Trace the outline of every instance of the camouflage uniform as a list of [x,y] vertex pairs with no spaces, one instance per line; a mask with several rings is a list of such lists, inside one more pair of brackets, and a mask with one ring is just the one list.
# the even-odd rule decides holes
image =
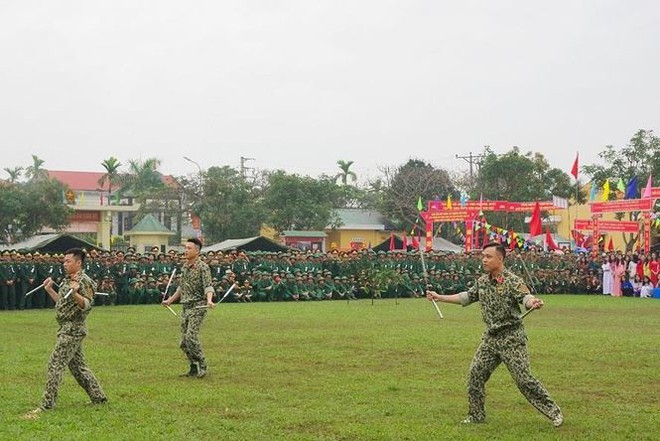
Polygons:
[[78,383],[87,393],[93,403],[101,403],[107,400],[101,386],[87,365],[82,350],[82,342],[87,333],[85,319],[91,310],[96,284],[81,270],[76,276],[80,286],[79,293],[89,300],[89,306],[82,311],[74,300],[72,295],[65,299],[65,295],[70,289],[71,278],[67,276],[61,283],[59,291],[59,299],[55,306],[57,319],[59,326],[56,344],[49,361],[47,372],[47,381],[42,400],[41,408],[50,409],[55,406],[59,386],[62,380],[64,370],[67,366]]
[[506,269],[499,280],[494,279],[489,275],[481,276],[467,292],[460,293],[461,303],[464,307],[479,300],[481,307],[482,316],[487,328],[471,363],[468,375],[468,397],[469,405],[468,418],[474,421],[483,421],[485,417],[485,384],[500,363],[504,362],[520,391],[531,404],[548,418],[553,419],[560,415],[560,410],[541,383],[531,374],[527,344],[527,337],[520,316],[519,303],[525,304],[532,296],[521,278]]
[[201,370],[206,370],[206,360],[199,339],[199,332],[206,315],[207,309],[194,307],[206,305],[206,293],[210,291],[214,292],[210,270],[208,265],[199,259],[191,265],[187,264],[183,265],[180,286],[180,301],[183,307],[181,326],[181,332],[182,336],[180,346],[182,350],[192,365],[197,364]]

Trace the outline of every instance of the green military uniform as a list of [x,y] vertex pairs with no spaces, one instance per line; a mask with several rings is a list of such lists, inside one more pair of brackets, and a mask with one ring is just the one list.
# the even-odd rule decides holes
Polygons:
[[199,375],[206,372],[207,368],[206,359],[199,340],[199,332],[207,312],[206,308],[196,308],[196,306],[204,306],[207,302],[206,296],[209,292],[214,293],[211,274],[209,266],[198,258],[193,264],[185,263],[182,268],[179,288],[180,292],[180,301],[183,307],[181,323],[181,340],[180,347],[190,362],[191,366],[198,366]]
[[475,302],[480,302],[483,320],[486,324],[486,331],[472,361],[468,375],[468,397],[469,405],[468,418],[476,422],[485,420],[485,384],[499,363],[504,362],[522,394],[538,410],[552,420],[562,413],[544,387],[531,373],[527,345],[527,338],[520,316],[519,304],[524,304],[532,297],[522,279],[506,269],[501,277],[494,279],[489,275],[484,275],[467,291],[459,294],[463,307]]
[[38,286],[36,278],[37,277],[35,264],[31,259],[26,259],[20,266],[19,270],[21,282],[20,283],[21,288],[19,291],[20,301],[19,306],[20,310],[25,308],[30,309],[32,306],[33,295],[26,297],[25,294]]
[[9,256],[9,252],[5,252],[2,257],[6,259],[0,263],[0,310],[15,309],[15,283],[17,279],[17,272],[14,264],[8,260]]

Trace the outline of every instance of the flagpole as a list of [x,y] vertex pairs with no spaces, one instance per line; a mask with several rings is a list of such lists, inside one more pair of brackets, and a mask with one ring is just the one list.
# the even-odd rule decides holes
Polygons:
[[[579,207],[579,182],[576,177],[576,191],[575,208],[576,210],[575,217],[577,220],[579,213],[578,214]],[[570,238],[570,236],[571,226],[569,222],[569,233],[568,237]]]

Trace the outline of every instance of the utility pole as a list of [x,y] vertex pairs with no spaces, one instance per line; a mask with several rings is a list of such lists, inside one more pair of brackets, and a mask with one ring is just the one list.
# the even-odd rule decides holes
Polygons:
[[251,170],[255,169],[251,167],[246,167],[245,164],[246,162],[251,160],[255,160],[254,158],[244,157],[240,156],[240,171],[241,177],[245,179],[247,170]]
[[473,168],[474,163],[479,167],[481,162],[480,160],[486,156],[482,154],[478,154],[473,155],[470,151],[468,156],[462,156],[456,155],[456,159],[462,159],[469,163],[470,169],[470,185],[472,186],[474,185]]

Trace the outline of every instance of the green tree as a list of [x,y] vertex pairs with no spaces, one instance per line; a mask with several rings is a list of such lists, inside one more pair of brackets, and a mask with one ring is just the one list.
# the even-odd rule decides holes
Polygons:
[[116,158],[111,156],[111,157],[103,161],[101,164],[106,171],[106,173],[98,180],[98,184],[103,188],[107,184],[109,205],[111,202],[111,194],[115,183],[117,183],[120,177],[119,173],[119,169],[122,165]]
[[19,166],[11,168],[4,168],[4,169],[7,173],[9,176],[9,182],[13,184],[13,183],[17,183],[20,179],[21,175],[23,171],[23,167]]
[[134,198],[140,205],[139,211],[134,219],[134,223],[148,213],[161,211],[166,204],[162,198],[162,193],[166,190],[163,180],[162,175],[158,170],[161,163],[159,159],[155,158],[148,158],[144,160],[129,160],[129,167],[127,173],[120,175],[118,182],[122,188],[122,193],[126,196]]
[[[239,171],[228,166],[212,167],[206,171],[203,183],[203,191],[194,198],[190,209],[201,218],[204,234],[208,242],[215,242],[231,238],[238,238],[249,237],[258,235],[264,215],[260,196],[261,192],[260,188],[253,186],[241,176]],[[194,183],[190,183],[194,190]]]
[[387,168],[380,170],[384,173],[385,184],[381,197],[377,198],[379,211],[388,218],[396,229],[408,229],[416,223],[419,223],[417,205],[419,196],[424,201],[436,199],[446,199],[449,194],[455,199],[459,196],[446,171],[440,168],[436,168],[420,159],[410,159],[407,163],[392,170]]
[[[483,195],[483,200],[503,200],[517,202],[528,202],[538,200],[551,200],[553,195],[568,198],[574,195],[575,189],[572,185],[568,174],[559,169],[550,167],[543,154],[528,152],[522,155],[518,147],[514,147],[509,151],[501,155],[496,154],[487,146],[484,151],[484,157],[478,172],[476,184],[477,192],[470,195],[473,200],[477,200]],[[486,213],[489,223],[509,229],[520,231],[525,231],[529,228],[524,222],[525,213]],[[578,193],[578,200],[584,200],[584,194]]]
[[58,230],[65,228],[69,222],[69,217],[73,211],[69,209],[63,200],[63,195],[67,189],[62,183],[53,179],[44,179],[39,181],[13,185],[5,185],[0,187],[0,230],[5,240],[9,243],[20,241],[37,233],[46,227]]
[[41,159],[37,156],[33,154],[32,157],[33,162],[31,166],[26,167],[25,172],[27,178],[32,182],[36,182],[48,179],[48,174],[47,170],[42,167],[45,161]]
[[279,231],[290,230],[322,230],[329,225],[336,225],[338,221],[337,216],[334,210],[340,198],[337,186],[333,180],[327,177],[322,177],[318,179],[294,174],[290,175],[281,170],[269,174],[267,186],[264,190],[264,197],[263,201],[266,212],[266,222]]
[[335,176],[336,180],[340,181],[345,187],[349,178],[354,182],[357,180],[357,176],[354,172],[349,169],[353,165],[354,161],[350,161],[338,160],[337,163],[341,170],[342,171]]
[[[605,180],[611,178],[622,179],[627,183],[634,176],[638,176],[638,193],[646,185],[648,176],[660,177],[660,138],[654,135],[654,131],[641,129],[633,135],[628,144],[620,149],[616,149],[611,145],[607,145],[599,155],[603,164],[594,164],[586,165],[582,169],[598,187],[602,187]],[[639,237],[639,233],[621,233],[627,250],[632,250]],[[616,213],[616,218],[620,220],[626,217],[630,220],[637,221],[640,217],[641,212],[629,212],[627,213]],[[615,198],[615,186],[612,184],[610,198]]]

